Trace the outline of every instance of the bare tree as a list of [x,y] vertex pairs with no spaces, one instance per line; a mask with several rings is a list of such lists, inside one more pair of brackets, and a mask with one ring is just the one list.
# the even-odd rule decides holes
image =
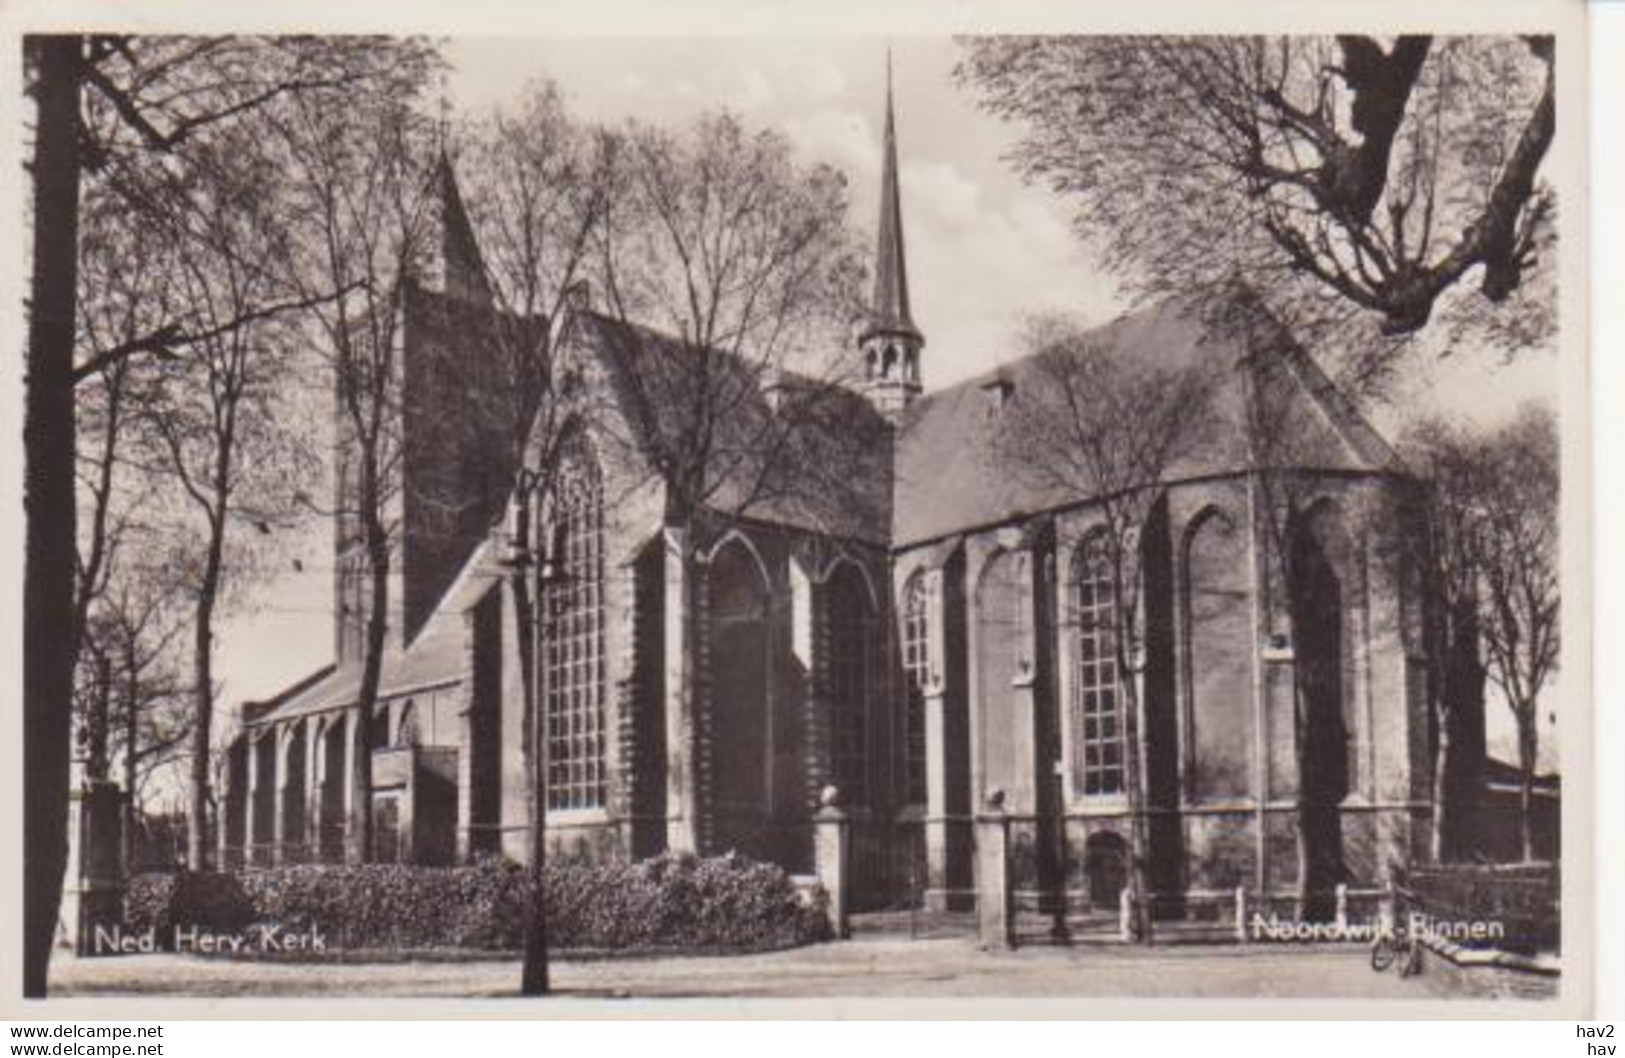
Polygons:
[[1543,693],[1560,666],[1560,597],[1558,567],[1559,442],[1555,419],[1547,407],[1527,404],[1504,426],[1476,435],[1457,427],[1433,423],[1418,431],[1437,498],[1436,507],[1456,538],[1464,590],[1477,606],[1475,621],[1482,643],[1488,678],[1500,691],[1515,719],[1518,739],[1522,851],[1526,861],[1535,858],[1530,825],[1533,782],[1538,763],[1539,711]]
[[[1036,350],[1034,383],[1012,398],[994,451],[1000,469],[1035,489],[1091,498],[1099,528],[1089,539],[1101,541],[1111,586],[1113,627],[1097,630],[1109,642],[1121,700],[1126,793],[1130,812],[1130,882],[1138,936],[1149,939],[1148,839],[1139,681],[1144,665],[1142,594],[1145,574],[1142,536],[1168,473],[1181,461],[1198,453],[1214,434],[1213,404],[1219,367],[1203,362],[1167,365],[1139,359],[1100,345],[1075,324],[1050,319],[1031,327],[1028,342]],[[1087,618],[1074,612],[1065,618],[1074,624]]]
[[1493,438],[1488,454],[1491,487],[1480,498],[1494,497],[1485,507],[1483,585],[1486,608],[1483,623],[1490,677],[1503,692],[1518,727],[1524,859],[1535,858],[1530,824],[1533,780],[1538,760],[1539,704],[1546,685],[1558,669],[1560,643],[1558,554],[1559,450],[1556,422],[1549,410],[1531,406]]
[[[1112,269],[1144,294],[1212,288],[1237,272],[1268,296],[1271,308],[1317,350],[1337,345],[1353,373],[1367,379],[1390,371],[1403,339],[1422,331],[1439,307],[1448,307],[1453,328],[1468,325],[1512,351],[1549,338],[1554,322],[1555,194],[1539,173],[1556,129],[1553,38],[1400,36],[1387,43],[1370,37],[1117,37],[972,37],[957,72],[988,111],[1026,126],[1012,159],[1025,174],[1078,201],[1080,235],[1102,241]],[[1483,300],[1452,294],[1475,281]]]
[[[736,514],[783,496],[796,485],[785,472],[793,448],[854,368],[845,339],[861,311],[861,260],[847,222],[845,178],[828,166],[797,167],[783,138],[768,132],[750,133],[735,117],[726,114],[704,117],[683,136],[635,126],[623,137],[621,165],[605,224],[598,229],[599,266],[611,314],[622,323],[622,339],[606,351],[617,364],[635,442],[663,482],[674,523],[686,526],[701,508],[714,505]],[[767,394],[777,414],[761,415]]]
[[1487,671],[1483,659],[1480,576],[1483,559],[1476,502],[1461,502],[1475,493],[1483,477],[1469,439],[1459,426],[1432,418],[1412,425],[1401,441],[1406,464],[1427,484],[1425,552],[1414,556],[1430,574],[1437,595],[1431,637],[1439,651],[1432,696],[1438,740],[1434,762],[1435,776],[1434,858],[1440,861],[1471,859],[1481,846],[1479,810],[1483,779],[1483,732]]
[[[335,508],[341,558],[350,585],[344,602],[364,616],[357,707],[360,730],[369,731],[381,681],[391,606],[390,581],[401,529],[403,369],[402,286],[423,269],[433,225],[434,183],[432,129],[411,107],[427,76],[394,86],[398,91],[368,95],[311,93],[298,99],[276,122],[278,149],[288,168],[288,206],[296,216],[291,252],[296,279],[309,292],[335,290],[342,295],[314,307],[308,316],[335,389]],[[372,849],[372,754],[356,753],[357,804],[350,829],[358,858],[371,859]]]
[[180,569],[166,549],[176,527],[164,508],[175,498],[160,478],[141,467],[140,418],[153,397],[147,386],[151,362],[135,357],[107,358],[103,353],[153,329],[155,320],[169,319],[171,272],[151,232],[131,223],[124,198],[96,184],[82,205],[80,346],[97,369],[81,381],[77,400],[81,521],[75,608],[77,677],[76,708],[94,778],[108,778],[115,759],[122,763],[121,781],[125,792],[124,862],[131,865],[140,809],[139,788],[152,769],[173,759],[190,729],[190,712],[171,647],[185,627],[178,598],[182,591]]
[[[469,388],[473,422],[495,424],[506,470],[503,483],[513,497],[511,534],[522,545],[538,538],[543,501],[554,494],[562,446],[568,437],[573,408],[582,400],[577,374],[566,370],[553,344],[561,336],[569,300],[585,286],[598,228],[607,213],[615,155],[613,139],[571,121],[554,84],[535,81],[513,109],[496,108],[478,124],[463,159],[469,178],[472,230],[482,251],[480,279],[491,309],[481,384]],[[549,991],[543,882],[546,839],[543,722],[539,716],[536,657],[538,547],[516,555],[512,587],[523,700],[522,741],[526,752],[531,836],[532,894],[526,917],[520,994],[541,995]],[[445,210],[460,208],[454,183],[443,189]]]
[[90,757],[106,766],[117,760],[124,794],[123,861],[129,871],[136,863],[136,841],[143,817],[143,792],[152,773],[184,755],[193,726],[193,711],[185,669],[174,649],[187,627],[186,607],[175,572],[158,562],[138,564],[136,560],[122,567],[111,589],[99,599],[86,630],[84,648],[79,655],[82,678],[81,708],[92,743]]
[[[634,126],[622,136],[620,164],[606,222],[597,230],[598,269],[609,314],[617,323],[603,343],[619,414],[607,417],[599,436],[615,441],[615,426],[624,421],[630,435],[619,438],[664,489],[666,523],[679,539],[685,636],[691,644],[697,637],[694,565],[697,533],[710,513],[731,516],[762,509],[768,503],[801,503],[827,483],[832,495],[870,478],[852,470],[864,451],[883,451],[884,444],[844,402],[837,382],[848,374],[844,352],[860,305],[861,263],[848,224],[844,178],[826,166],[798,167],[782,137],[747,131],[735,117],[706,117],[680,135]],[[683,651],[675,681],[679,698],[672,753],[688,753],[694,743],[692,651]],[[682,770],[680,800],[687,806],[696,802],[692,769]],[[804,516],[816,521],[821,513],[806,507]]]
[[210,755],[217,688],[213,672],[214,634],[218,612],[228,590],[253,577],[255,560],[274,527],[288,524],[294,516],[293,496],[311,460],[302,431],[283,428],[295,415],[288,399],[301,368],[300,337],[287,314],[322,299],[293,294],[284,268],[290,251],[279,213],[278,169],[256,163],[253,128],[240,127],[195,153],[191,173],[185,183],[151,191],[157,213],[150,236],[165,241],[172,270],[171,317],[194,337],[186,357],[156,367],[139,413],[140,432],[151,456],[146,468],[174,479],[182,504],[192,512],[188,527],[197,547],[182,560],[193,612],[191,759],[188,832],[188,868],[204,870],[210,854]]
[[[124,199],[93,187],[82,206],[79,317],[80,346],[100,365],[80,383],[77,405],[78,471],[82,512],[74,604],[75,656],[83,665],[87,646],[92,646],[89,624],[93,610],[117,588],[116,579],[128,573],[127,550],[154,527],[151,479],[133,466],[130,450],[144,394],[143,361],[137,357],[103,358],[105,352],[151,330],[153,317],[166,315],[169,275],[152,240],[128,222]],[[90,680],[98,693],[78,696],[80,720],[96,739],[107,736],[109,695],[105,680]],[[97,651],[97,661],[106,662],[105,653]],[[81,686],[92,672],[81,672]]]
[[[87,168],[94,178],[114,180],[128,163],[181,166],[188,148],[218,128],[315,85],[362,84],[423,63],[428,49],[417,43],[397,45],[374,38],[209,38],[57,35],[29,37],[24,46],[27,88],[35,103],[31,183],[33,273],[30,286],[25,427],[27,542],[25,581],[25,738],[30,749],[25,816],[29,853],[25,868],[25,995],[45,995],[50,949],[55,932],[66,856],[66,818],[75,632],[74,386],[109,361],[132,355],[186,347],[188,336],[169,324],[102,352],[92,361],[75,364],[75,308],[78,292],[79,197]],[[133,191],[140,181],[123,181]]]
[[[1427,420],[1412,430],[1408,455],[1433,488],[1433,512],[1448,605],[1459,612],[1456,645],[1476,663],[1476,669],[1459,662],[1469,693],[1477,689],[1476,708],[1482,710],[1485,677],[1499,689],[1513,715],[1518,735],[1522,851],[1526,860],[1534,859],[1529,810],[1538,758],[1539,709],[1542,695],[1560,664],[1560,596],[1558,570],[1559,443],[1555,418],[1545,406],[1526,405],[1505,425],[1479,433],[1445,421]],[[1448,696],[1450,669],[1444,674]]]
[[[498,378],[479,389],[476,399],[492,404],[484,417],[501,425],[509,458],[515,466],[536,443],[549,448],[559,431],[537,421],[539,415],[556,415],[558,403],[553,397],[558,385],[552,341],[572,291],[591,273],[596,233],[608,210],[614,154],[613,139],[571,120],[555,85],[535,81],[512,109],[496,108],[478,123],[458,160],[469,191],[468,210],[484,268],[482,277],[495,310],[488,351]],[[540,463],[552,464],[551,454],[544,452]]]

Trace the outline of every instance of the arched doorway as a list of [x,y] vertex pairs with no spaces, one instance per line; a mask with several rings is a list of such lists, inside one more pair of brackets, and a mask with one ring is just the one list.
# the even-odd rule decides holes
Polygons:
[[730,541],[714,556],[710,566],[708,640],[710,667],[711,812],[713,845],[717,851],[732,849],[758,858],[764,854],[769,806],[767,764],[770,731],[768,686],[769,668],[768,583],[756,558],[742,542]]
[[1330,918],[1335,906],[1334,887],[1346,878],[1340,805],[1351,790],[1351,731],[1348,722],[1346,624],[1350,591],[1341,570],[1346,567],[1347,550],[1335,513],[1323,509],[1304,521],[1292,538],[1292,608],[1299,703],[1300,824],[1307,900],[1304,916],[1314,919]]

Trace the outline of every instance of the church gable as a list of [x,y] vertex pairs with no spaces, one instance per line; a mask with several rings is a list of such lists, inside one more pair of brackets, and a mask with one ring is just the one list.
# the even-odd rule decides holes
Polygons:
[[687,433],[699,426],[688,409],[695,406],[699,386],[708,385],[727,410],[708,425],[714,432],[703,490],[706,507],[714,513],[877,544],[888,542],[890,513],[890,432],[882,415],[860,394],[835,383],[786,372],[766,372],[727,353],[715,352],[703,368],[693,362],[697,352],[666,335],[582,310],[570,330],[572,352],[585,358],[589,379],[580,411],[605,443],[622,446],[652,475],[659,475],[662,458],[685,450]]
[[[1170,465],[1164,480],[1173,481],[1239,472],[1264,455],[1255,440],[1261,429],[1275,435],[1267,450],[1305,470],[1376,472],[1400,469],[1396,456],[1308,356],[1247,292],[1235,292],[1218,313],[1177,298],[1121,318],[1089,334],[1095,347],[1171,370],[1207,364],[1214,368],[1213,430],[1199,451]],[[923,398],[903,417],[897,441],[892,544],[900,547],[1083,502],[1091,498],[1040,484],[999,465],[1011,402],[1049,399],[1036,354]],[[1264,415],[1248,403],[1259,393],[1272,394]]]

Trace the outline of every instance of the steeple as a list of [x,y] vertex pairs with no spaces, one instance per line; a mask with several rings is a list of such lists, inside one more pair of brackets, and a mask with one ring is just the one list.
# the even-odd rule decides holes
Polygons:
[[913,321],[910,312],[898,172],[891,60],[888,50],[881,195],[873,298],[867,323],[858,341],[864,360],[865,388],[876,405],[890,417],[896,417],[921,390],[919,357],[925,340]]
[[441,226],[439,282],[443,293],[467,302],[489,307],[491,295],[477,241],[455,174],[451,157],[443,142],[440,150],[436,174]]

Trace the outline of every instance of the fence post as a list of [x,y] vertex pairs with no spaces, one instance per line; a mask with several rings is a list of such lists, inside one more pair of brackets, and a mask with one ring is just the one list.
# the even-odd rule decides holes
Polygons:
[[1120,890],[1119,905],[1119,922],[1120,938],[1126,942],[1134,941],[1133,904],[1132,886],[1126,885]]
[[1346,932],[1348,925],[1348,891],[1346,883],[1338,883],[1335,888],[1335,923],[1340,933]]
[[815,869],[819,883],[828,896],[831,926],[836,939],[846,939],[849,935],[850,829],[849,815],[838,805],[838,790],[832,786],[826,786],[820,797],[820,807],[814,818],[815,842]]
[[977,914],[980,943],[984,949],[1006,950],[1015,947],[1012,865],[1009,854],[1009,820],[1003,808],[1003,791],[994,791],[977,820]]
[[1395,882],[1391,870],[1385,879],[1385,885],[1378,902],[1378,931],[1391,931],[1395,929],[1396,901]]
[[1242,886],[1237,886],[1234,891],[1235,933],[1237,941],[1245,943],[1247,939],[1246,918],[1246,889]]

